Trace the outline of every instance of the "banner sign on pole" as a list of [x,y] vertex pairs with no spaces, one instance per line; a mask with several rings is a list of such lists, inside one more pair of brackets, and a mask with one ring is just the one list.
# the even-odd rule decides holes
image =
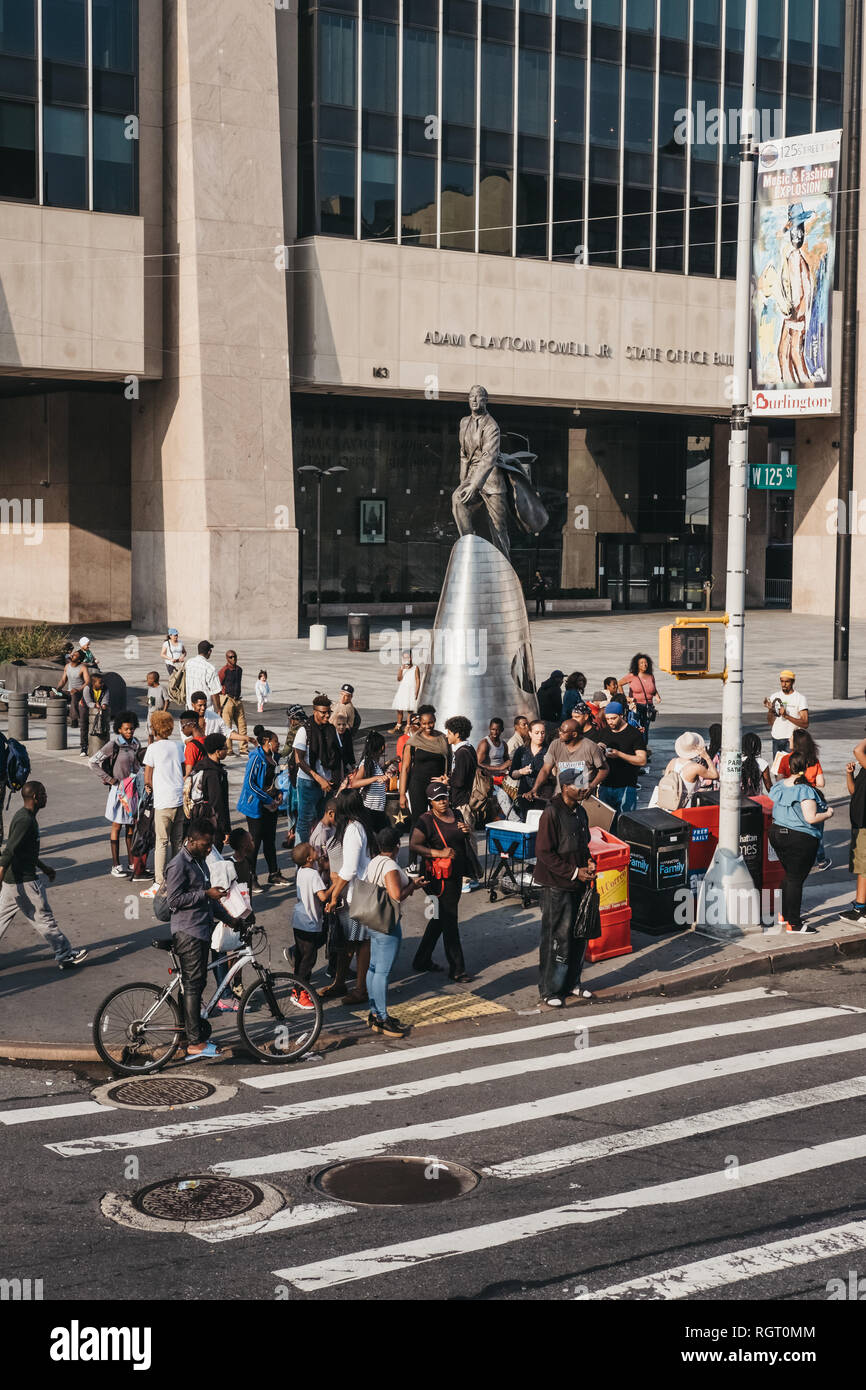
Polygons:
[[834,272],[841,129],[759,144],[752,254],[752,299],[751,408],[753,419],[833,413],[833,382],[831,358],[831,319]]

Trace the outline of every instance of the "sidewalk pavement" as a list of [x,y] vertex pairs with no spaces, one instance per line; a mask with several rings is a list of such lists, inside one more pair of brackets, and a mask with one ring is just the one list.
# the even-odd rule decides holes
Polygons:
[[[108,825],[104,818],[105,788],[76,750],[45,752],[43,740],[32,739],[33,776],[45,781],[50,802],[40,816],[43,858],[57,870],[57,881],[47,889],[56,918],[74,945],[90,947],[88,962],[74,971],[59,972],[37,935],[19,913],[0,944],[0,1056],[71,1060],[92,1060],[91,1021],[100,1002],[116,986],[134,981],[165,981],[166,957],[148,947],[152,938],[166,934],[133,883],[109,876]],[[633,953],[587,967],[583,980],[603,1002],[646,994],[671,994],[713,988],[728,980],[841,960],[866,953],[866,930],[839,922],[837,913],[852,900],[852,881],[847,872],[848,822],[844,795],[826,838],[836,868],[809,880],[804,903],[820,933],[811,937],[751,933],[735,943],[721,943],[691,929],[656,938],[633,930]],[[505,1012],[524,1013],[537,1009],[539,910],[514,897],[491,902],[481,889],[461,898],[461,935],[472,981],[467,987],[449,983],[444,975],[417,974],[410,969],[414,942],[424,929],[423,901],[410,900],[404,917],[404,943],[392,977],[389,1008],[415,1029]],[[270,961],[276,970],[286,969],[281,949],[290,942],[294,888],[273,889],[254,900],[257,917],[268,933]],[[337,1003],[327,1005],[320,1048],[368,1038],[363,1007],[352,1012]],[[654,772],[642,779],[640,804],[646,804],[653,781],[660,775],[683,720],[667,720],[653,729]],[[229,1047],[237,1037],[231,1014],[219,1018],[214,1034]],[[234,806],[242,777],[243,760],[233,756],[228,764]],[[837,768],[851,741],[841,738],[824,745]],[[291,862],[287,851],[280,850],[279,864],[285,873]],[[388,718],[387,712],[370,710],[368,720]],[[327,980],[322,970],[314,979],[321,987]]]

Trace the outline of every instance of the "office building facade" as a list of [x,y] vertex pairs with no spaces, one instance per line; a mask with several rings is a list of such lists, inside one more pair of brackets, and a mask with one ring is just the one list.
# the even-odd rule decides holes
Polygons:
[[[288,635],[314,590],[317,486],[312,468],[344,467],[323,481],[322,597],[352,606],[436,597],[455,535],[449,498],[457,477],[457,428],[471,384],[485,384],[508,451],[525,458],[551,517],[540,537],[514,532],[514,562],[524,581],[539,567],[562,595],[608,597],[616,608],[696,607],[710,579],[722,604],[744,0],[212,0],[0,0],[0,488],[8,502],[42,504],[41,544],[10,519],[0,552],[9,615],[128,620],[139,626]],[[753,426],[750,459],[799,464],[796,493],[751,495],[748,601],[831,612],[837,417]],[[842,125],[845,82],[844,0],[760,0],[758,102],[762,136],[779,140]]]

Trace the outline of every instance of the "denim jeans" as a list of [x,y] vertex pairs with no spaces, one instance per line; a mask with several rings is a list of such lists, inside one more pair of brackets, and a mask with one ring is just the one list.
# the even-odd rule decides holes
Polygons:
[[320,816],[323,799],[323,794],[318,784],[299,775],[296,784],[297,806],[296,836],[295,843],[297,845],[308,842],[313,825]]
[[370,931],[370,962],[366,978],[367,993],[370,999],[372,1012],[383,1021],[387,1015],[387,987],[390,974],[401,944],[402,933],[399,922],[390,934]]
[[618,813],[622,811],[629,812],[635,809],[637,802],[637,790],[636,786],[608,787],[603,782],[597,789],[598,798]]
[[779,753],[789,753],[791,750],[791,744],[789,738],[777,738],[773,737],[771,740],[772,746],[772,753],[774,758]]
[[542,909],[539,948],[540,963],[539,996],[544,1000],[565,995],[571,992],[579,982],[587,943],[585,938],[575,938],[573,931],[577,910],[585,889],[582,884],[580,891],[554,889],[546,886],[542,888]]

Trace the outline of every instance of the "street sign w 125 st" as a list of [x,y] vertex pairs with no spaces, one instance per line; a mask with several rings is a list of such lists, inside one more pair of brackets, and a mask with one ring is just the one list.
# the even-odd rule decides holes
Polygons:
[[788,464],[782,465],[756,464],[749,464],[749,488],[763,490],[794,490],[796,486],[797,465]]

